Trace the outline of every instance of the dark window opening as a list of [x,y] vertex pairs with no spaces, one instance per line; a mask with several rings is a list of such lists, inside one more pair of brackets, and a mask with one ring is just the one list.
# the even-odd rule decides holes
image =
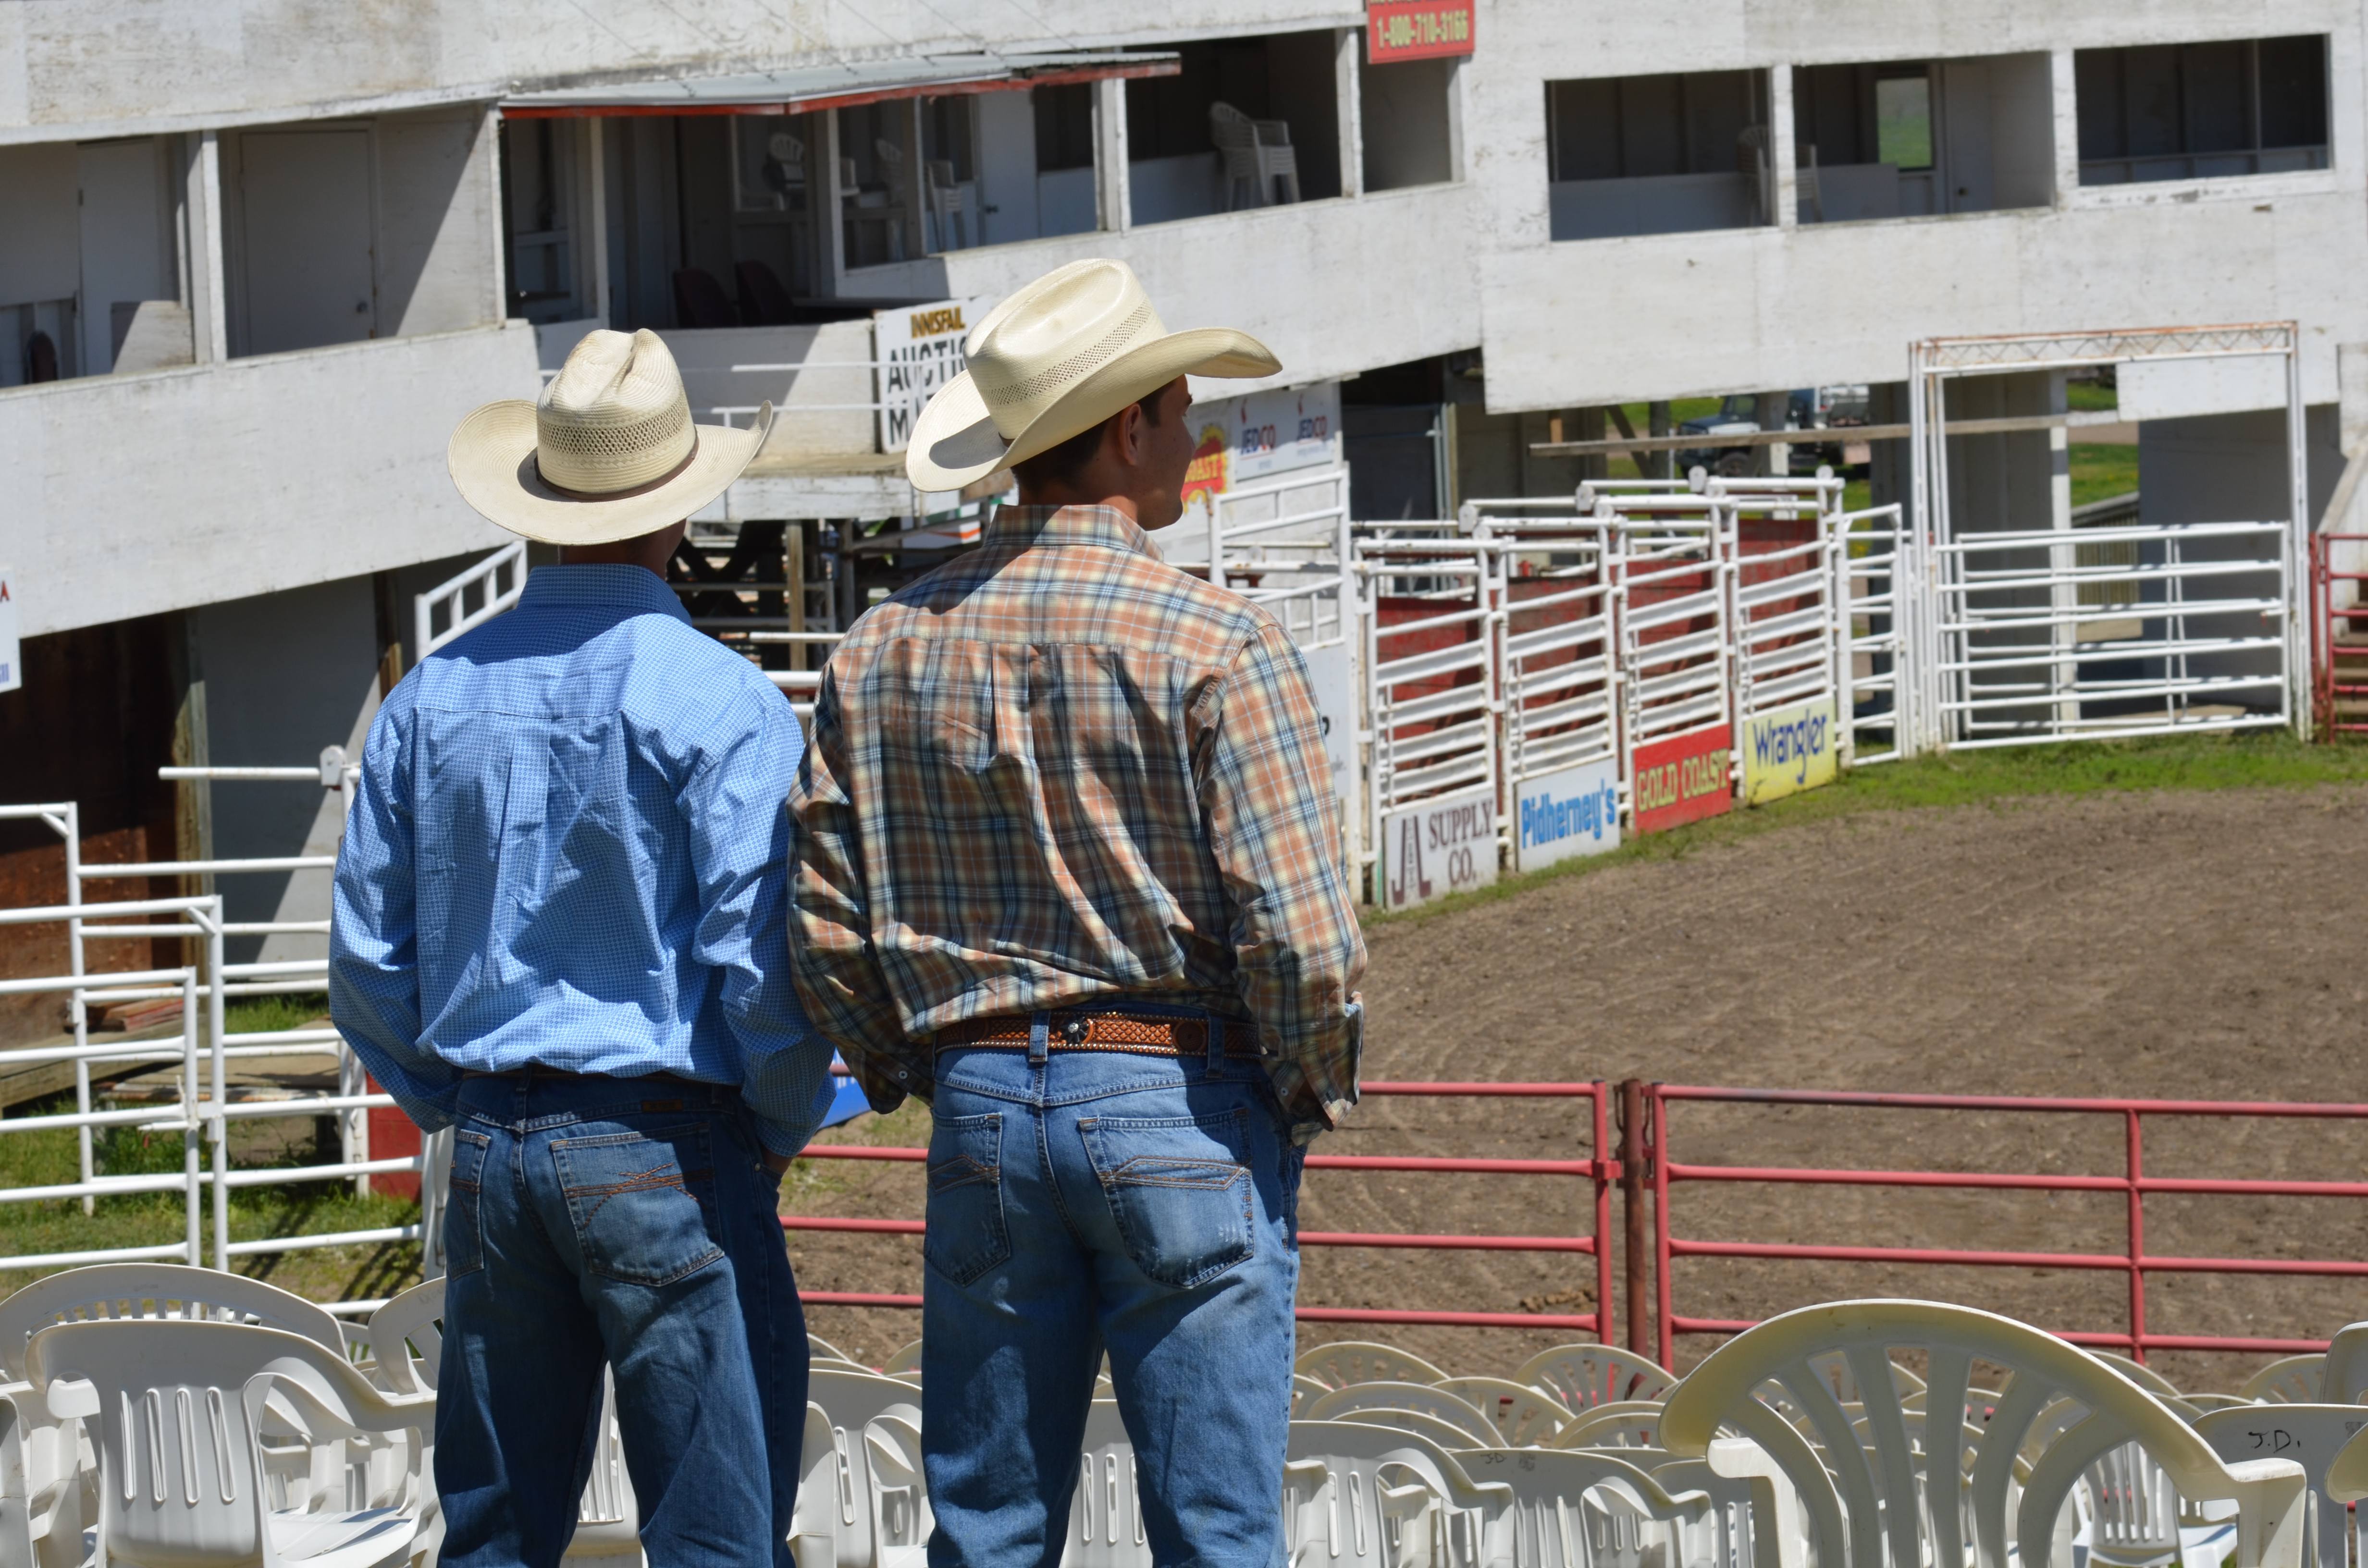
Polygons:
[[1545,84],[1552,239],[1559,241],[1757,226],[1770,222],[1765,79],[1761,73],[1736,71],[1559,81]]
[[2027,54],[1800,67],[1794,71],[1793,134],[1798,222],[1811,223],[1971,213],[2051,204],[2054,199],[2052,77],[2047,55]]
[[1332,197],[1340,194],[1334,34],[1319,31],[1190,42],[1175,47],[1180,68],[1175,75],[1129,80],[1126,86],[1132,217],[1138,225]]
[[2104,185],[2322,169],[2328,165],[2327,45],[2323,36],[2308,35],[2247,40],[2078,51],[2074,55],[2082,184]]

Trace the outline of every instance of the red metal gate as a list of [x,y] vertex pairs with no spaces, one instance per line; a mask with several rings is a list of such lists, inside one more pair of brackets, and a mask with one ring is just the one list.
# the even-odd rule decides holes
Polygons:
[[2368,583],[2368,571],[2334,568],[2334,546],[2346,543],[2368,554],[2368,534],[2315,534],[2310,542],[2313,667],[2316,718],[2320,733],[2368,733],[2368,631],[2358,623],[2368,619],[2368,597],[2340,608],[2335,605],[2337,583]]
[[[1596,1311],[1565,1314],[1411,1309],[1391,1310],[1300,1304],[1298,1320],[1317,1323],[1565,1330],[1589,1333],[1609,1343],[1613,1335],[1609,1247],[1601,1244],[1610,1222],[1610,1187],[1619,1170],[1607,1147],[1607,1085],[1600,1082],[1565,1084],[1368,1082],[1361,1091],[1368,1097],[1516,1098],[1585,1101],[1592,1136],[1585,1156],[1566,1159],[1502,1159],[1442,1156],[1313,1154],[1306,1162],[1309,1172],[1358,1171],[1560,1178],[1589,1185],[1594,1233],[1575,1236],[1302,1231],[1301,1245],[1451,1251],[1517,1251],[1592,1257]],[[916,1235],[926,1231],[924,1221],[782,1216],[784,1230]],[[913,1293],[814,1290],[800,1293],[806,1305],[919,1308],[923,1298]],[[813,1145],[803,1153],[809,1158],[926,1163],[925,1148]]]
[[[2149,1349],[2294,1353],[2326,1348],[2327,1340],[2292,1337],[2159,1334],[2147,1328],[2146,1276],[2166,1273],[2368,1278],[2368,1260],[2156,1256],[2146,1248],[2144,1200],[2150,1194],[2368,1199],[2368,1181],[2305,1181],[2147,1176],[2143,1163],[2145,1118],[2273,1119],[2368,1121],[2368,1105],[1884,1094],[1657,1085],[1647,1086],[1659,1358],[1669,1365],[1677,1335],[1739,1333],[1752,1322],[1688,1315],[1679,1310],[1672,1265],[1681,1257],[1712,1257],[2117,1271],[2128,1278],[2128,1325],[2120,1330],[2055,1330],[2070,1343],[2123,1349],[2142,1361]],[[2119,1176],[1759,1166],[1689,1163],[1677,1157],[1671,1110],[1686,1102],[2081,1115],[2114,1118],[2122,1130],[2125,1170]],[[2126,1249],[2118,1253],[2040,1252],[1693,1240],[1674,1233],[1672,1188],[1687,1182],[1766,1183],[1884,1187],[2123,1193],[2126,1199]]]

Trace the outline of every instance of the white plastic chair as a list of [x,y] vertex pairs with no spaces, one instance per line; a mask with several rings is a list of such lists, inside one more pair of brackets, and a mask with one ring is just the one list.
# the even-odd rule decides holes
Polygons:
[[865,1425],[862,1435],[869,1504],[868,1529],[873,1545],[872,1568],[923,1568],[933,1521],[928,1501],[917,1419],[893,1413],[881,1415]]
[[796,1568],[836,1568],[839,1494],[839,1454],[828,1416],[820,1406],[809,1402],[805,1414],[797,1497],[788,1542]]
[[[831,1471],[824,1482],[825,1494],[835,1503],[836,1517],[829,1519],[837,1568],[899,1568],[909,1560],[893,1555],[898,1548],[913,1544],[880,1526],[883,1500],[875,1484],[893,1489],[902,1482],[894,1474],[875,1480],[873,1436],[892,1453],[900,1434],[893,1426],[873,1434],[871,1427],[884,1417],[894,1417],[917,1431],[920,1419],[919,1391],[910,1383],[871,1373],[820,1369],[809,1374],[809,1401],[824,1412],[833,1449]],[[916,1466],[919,1458],[916,1440],[911,1455]]]
[[1294,1372],[1292,1381],[1291,1412],[1293,1417],[1297,1417],[1305,1403],[1311,1398],[1319,1396],[1328,1391],[1326,1385],[1305,1374]]
[[[2302,1546],[2305,1479],[2299,1465],[2272,1459],[2226,1465],[2178,1414],[2104,1362],[2023,1324],[1973,1309],[1912,1301],[1858,1301],[1801,1309],[1767,1321],[1725,1344],[1691,1372],[1665,1405],[1659,1434],[1670,1451],[1731,1474],[1736,1442],[1717,1436],[1728,1425],[1761,1446],[1799,1491],[1820,1568],[1881,1568],[1887,1562],[1947,1568],[2003,1565],[2011,1545],[2024,1568],[2046,1568],[2057,1555],[2055,1524],[2082,1472],[2112,1449],[2135,1441],[2162,1466],[2180,1494],[2194,1502],[2236,1504],[2237,1568],[2297,1568]],[[1921,1352],[1930,1358],[1930,1403],[1945,1411],[1964,1402],[1975,1361],[2012,1372],[1998,1410],[1976,1436],[1960,1424],[1940,1424],[1952,1439],[1918,1449],[1908,1440],[1887,1361],[1894,1352]],[[2008,1513],[2018,1449],[2032,1423],[2060,1397],[2077,1401],[2089,1413],[2048,1445],[2031,1470],[2013,1518]],[[1847,1360],[1864,1401],[1865,1444],[1814,1363],[1836,1356]],[[1756,1391],[1772,1382],[1798,1407],[1822,1440],[1823,1464],[1796,1430]],[[1970,1508],[1975,1540],[1966,1540],[1963,1519]],[[1946,1478],[1927,1490],[1927,1472]]]
[[851,1359],[837,1347],[809,1332],[807,1335],[807,1345],[810,1358],[837,1361],[851,1361]]
[[577,1524],[562,1562],[574,1562],[641,1556],[638,1505],[625,1460],[612,1369],[603,1369],[601,1407],[597,1419],[590,1471],[579,1503]]
[[1487,1416],[1504,1446],[1517,1448],[1546,1445],[1572,1418],[1572,1413],[1550,1395],[1538,1389],[1503,1379],[1488,1377],[1452,1378],[1436,1386],[1442,1392],[1458,1396]]
[[1460,1424],[1422,1411],[1384,1406],[1363,1409],[1326,1418],[1381,1426],[1416,1435],[1452,1453],[1464,1451],[1478,1446],[1474,1436]]
[[2332,1337],[2321,1372],[2319,1397],[2323,1403],[2356,1404],[2368,1397],[2368,1321],[2347,1325]]
[[1554,1396],[1566,1409],[1578,1414],[1605,1403],[1662,1399],[1679,1381],[1674,1373],[1647,1358],[1613,1346],[1589,1343],[1577,1343],[1551,1348],[1533,1357],[1514,1372],[1512,1381],[1540,1388]]
[[2114,1368],[2147,1392],[2159,1398],[2173,1399],[2180,1397],[2180,1391],[2158,1371],[2118,1352],[2099,1349],[2089,1352],[2096,1358]]
[[2256,1403],[2315,1403],[2319,1397],[2325,1353],[2308,1353],[2280,1358],[2261,1367],[2238,1388],[2240,1398]]
[[1445,1422],[1463,1432],[1469,1447],[1496,1447],[1502,1440],[1488,1416],[1465,1400],[1433,1385],[1406,1382],[1372,1382],[1336,1389],[1306,1403],[1301,1418],[1313,1421],[1345,1420],[1360,1414],[1400,1410],[1418,1412]]
[[380,1384],[396,1393],[411,1394],[436,1390],[440,1369],[445,1280],[439,1278],[411,1288],[389,1301],[369,1318],[369,1335]]
[[916,1339],[898,1349],[887,1358],[882,1369],[884,1375],[916,1378],[920,1376],[922,1361],[922,1341]]
[[1476,1483],[1450,1453],[1412,1434],[1351,1422],[1295,1421],[1291,1424],[1284,1484],[1285,1544],[1292,1562],[1348,1568],[1477,1568],[1492,1561],[1486,1538],[1488,1521],[1505,1512],[1512,1498],[1504,1483]]
[[1077,1488],[1071,1510],[1071,1525],[1062,1560],[1068,1568],[1150,1568],[1153,1562],[1141,1511],[1138,1470],[1134,1450],[1115,1401],[1099,1398],[1090,1404],[1082,1442]]
[[965,217],[968,199],[951,160],[931,159],[925,164],[928,210],[936,227],[939,251],[969,247]]
[[1288,193],[1280,199],[1293,204],[1301,199],[1295,159],[1287,121],[1253,119],[1229,104],[1218,100],[1209,109],[1212,139],[1223,160],[1227,211],[1235,210],[1235,190],[1247,183],[1252,198],[1250,205],[1263,208],[1278,199],[1277,181],[1288,187]]
[[409,1556],[418,1523],[416,1484],[395,1506],[300,1512],[272,1510],[265,1492],[259,1437],[266,1398],[276,1393],[291,1401],[314,1436],[408,1433],[415,1466],[433,1418],[432,1400],[395,1401],[374,1387],[339,1354],[284,1330],[232,1324],[139,1320],[63,1324],[40,1332],[31,1344],[28,1370],[55,1414],[91,1422],[101,1455],[101,1504],[93,1568],[108,1568],[115,1561],[189,1568],[211,1562],[318,1568],[384,1568]]
[[2344,1568],[2346,1561],[2346,1507],[2334,1494],[2328,1475],[2338,1456],[2368,1424],[2368,1411],[2356,1404],[2284,1403],[2272,1405],[2241,1406],[2207,1413],[2193,1422],[2197,1431],[2224,1461],[2237,1462],[2263,1458],[2289,1459],[2302,1466],[2315,1500],[2304,1559],[2323,1568]]
[[1659,1426],[1663,1403],[1658,1401],[1623,1401],[1600,1404],[1577,1412],[1548,1445],[1557,1449],[1588,1449],[1654,1447],[1659,1444]]
[[[2326,1496],[2336,1504],[2355,1504],[2368,1496],[2368,1438],[2357,1434],[2345,1444],[2327,1468]],[[2368,1565],[2368,1510],[2354,1509],[2354,1562]]]
[[1445,1381],[1448,1374],[1427,1361],[1388,1346],[1368,1342],[1342,1341],[1314,1346],[1298,1355],[1293,1372],[1312,1378],[1327,1389],[1338,1389],[1354,1383],[1388,1381],[1435,1384]]
[[1713,1506],[1707,1492],[1695,1489],[1672,1497],[1650,1473],[1610,1453],[1494,1448],[1456,1456],[1474,1483],[1502,1483],[1512,1494],[1490,1532],[1490,1562],[1534,1564],[1541,1568],[1659,1568],[1682,1561],[1687,1528],[1714,1529]]
[[1649,1466],[1649,1471],[1670,1494],[1697,1490],[1706,1494],[1713,1507],[1708,1529],[1689,1528],[1684,1560],[1689,1568],[1806,1568],[1807,1546],[1798,1498],[1779,1467],[1754,1447],[1759,1472],[1748,1475],[1720,1474],[1703,1460],[1666,1460]]

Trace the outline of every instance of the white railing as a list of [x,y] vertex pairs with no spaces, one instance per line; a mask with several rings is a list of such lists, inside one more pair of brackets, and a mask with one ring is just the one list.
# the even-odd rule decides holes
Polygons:
[[525,540],[521,540],[500,548],[453,578],[415,597],[415,664],[451,641],[515,606],[520,596],[528,572]]

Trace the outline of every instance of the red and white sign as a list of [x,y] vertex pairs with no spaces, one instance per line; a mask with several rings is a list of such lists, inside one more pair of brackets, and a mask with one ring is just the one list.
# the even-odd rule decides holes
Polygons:
[[1731,811],[1736,803],[1731,772],[1733,739],[1731,729],[1720,728],[1676,736],[1639,747],[1633,756],[1633,825],[1638,835],[1656,832]]
[[1473,53],[1474,0],[1369,0],[1367,61],[1375,64],[1430,58],[1467,56]]

